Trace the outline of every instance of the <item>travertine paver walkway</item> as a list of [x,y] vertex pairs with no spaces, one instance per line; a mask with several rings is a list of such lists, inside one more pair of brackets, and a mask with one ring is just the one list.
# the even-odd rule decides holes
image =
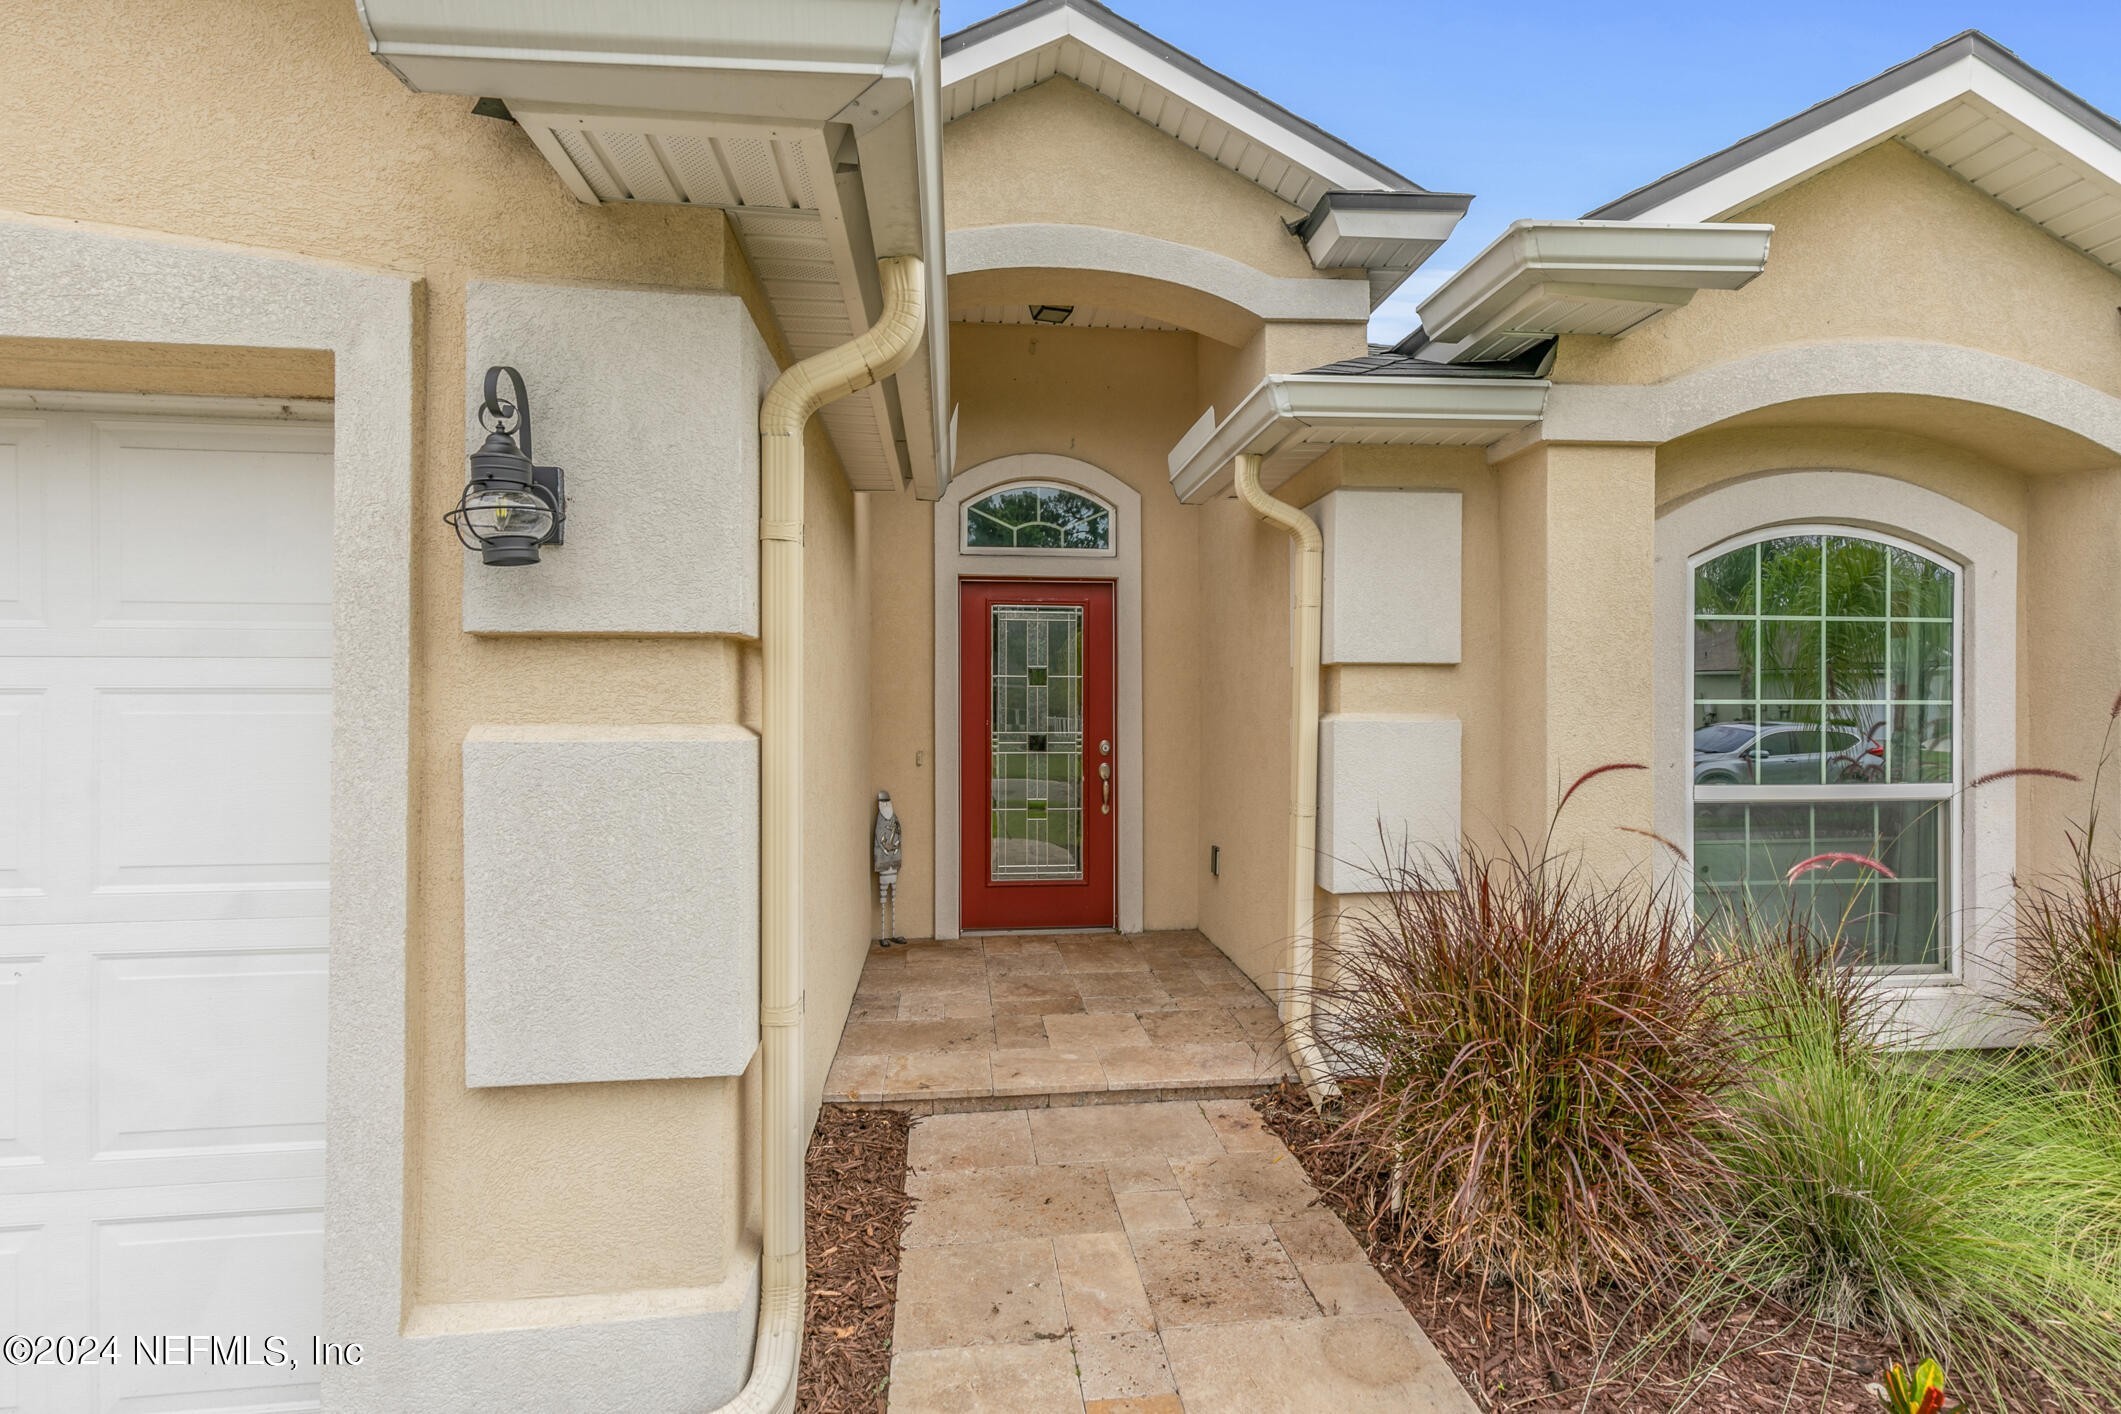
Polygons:
[[1167,1098],[1183,1093],[1237,1095],[1292,1077],[1272,1005],[1243,972],[1197,930],[1126,936],[1109,934],[1012,936],[922,942],[870,952],[825,1090],[830,1103],[891,1103],[925,1111],[1074,1104],[1113,1098]]
[[1472,1414],[1476,1406],[1336,1216],[1322,1207],[1300,1166],[1242,1099],[1091,1105],[935,1115],[917,1122],[911,1137],[909,1191],[918,1201],[903,1240],[889,1397],[892,1414],[1370,1414]]

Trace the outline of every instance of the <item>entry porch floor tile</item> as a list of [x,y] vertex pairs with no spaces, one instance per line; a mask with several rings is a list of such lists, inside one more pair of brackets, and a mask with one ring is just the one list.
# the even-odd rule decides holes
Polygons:
[[910,1138],[908,1192],[917,1202],[903,1239],[888,1400],[891,1414],[1470,1414],[1476,1406],[1336,1215],[1321,1205],[1300,1166],[1244,1100],[1227,1098],[933,1115],[917,1121]]
[[1279,1036],[1278,1016],[1268,998],[1201,933],[1189,930],[1130,935],[1094,934],[976,937],[871,949],[826,1087],[828,1103],[894,1105],[927,1112],[1090,1104],[1108,1100],[1243,1095],[1294,1076]]

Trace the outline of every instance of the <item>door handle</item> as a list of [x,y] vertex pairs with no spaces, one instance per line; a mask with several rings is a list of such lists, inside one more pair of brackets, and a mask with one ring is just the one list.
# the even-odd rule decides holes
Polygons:
[[1102,804],[1101,813],[1109,815],[1111,808],[1111,766],[1109,762],[1101,762],[1098,769],[1101,784],[1102,798]]

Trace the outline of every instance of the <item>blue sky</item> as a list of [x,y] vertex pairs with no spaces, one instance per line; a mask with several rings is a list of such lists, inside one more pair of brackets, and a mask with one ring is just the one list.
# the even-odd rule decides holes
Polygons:
[[[1836,93],[1962,30],[1977,27],[2101,109],[2121,114],[2121,4],[2108,0],[1928,0],[1924,3],[1800,0],[1773,7],[1737,4],[1453,0],[1346,0],[1315,6],[1296,0],[1110,0],[1121,14],[1435,190],[1472,192],[1477,198],[1455,236],[1373,320],[1372,338],[1388,342],[1412,326],[1414,303],[1515,218],[1568,218]],[[1007,7],[990,0],[942,0],[946,34]]]

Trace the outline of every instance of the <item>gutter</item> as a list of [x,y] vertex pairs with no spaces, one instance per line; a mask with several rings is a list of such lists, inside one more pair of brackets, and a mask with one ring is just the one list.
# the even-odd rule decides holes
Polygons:
[[[1335,440],[1487,444],[1537,421],[1542,415],[1549,384],[1544,378],[1468,376],[1465,371],[1440,369],[1436,375],[1366,377],[1309,373],[1268,375],[1221,424],[1212,423],[1213,410],[1169,453],[1168,461],[1173,489],[1184,504],[1198,504],[1232,491],[1234,458],[1244,455],[1268,456],[1310,441],[1320,454]],[[1282,481],[1301,467],[1281,467]],[[1262,487],[1268,481],[1262,464]]]
[[1237,456],[1234,476],[1238,497],[1258,518],[1288,533],[1295,551],[1296,611],[1292,660],[1290,873],[1291,892],[1287,959],[1279,997],[1285,1036],[1308,1096],[1316,1107],[1338,1090],[1324,1066],[1311,1025],[1315,992],[1316,835],[1322,619],[1322,532],[1309,515],[1261,489],[1261,455],[1248,453]]
[[1515,222],[1419,305],[1419,320],[1431,339],[1422,356],[1457,363],[1506,359],[1529,345],[1562,333],[1622,334],[1666,309],[1682,307],[1701,289],[1738,290],[1763,272],[1773,226],[1718,223],[1662,225],[1583,220]]
[[752,1368],[743,1389],[718,1414],[784,1414],[793,1408],[805,1313],[804,1162],[807,1138],[803,1052],[804,998],[801,911],[803,878],[801,729],[803,721],[805,425],[821,407],[898,372],[921,344],[927,304],[925,272],[919,259],[898,256],[879,262],[883,311],[875,326],[855,340],[791,366],[774,382],[761,408],[760,580],[763,675],[761,766],[761,1033],[762,1254],[759,1317]]

